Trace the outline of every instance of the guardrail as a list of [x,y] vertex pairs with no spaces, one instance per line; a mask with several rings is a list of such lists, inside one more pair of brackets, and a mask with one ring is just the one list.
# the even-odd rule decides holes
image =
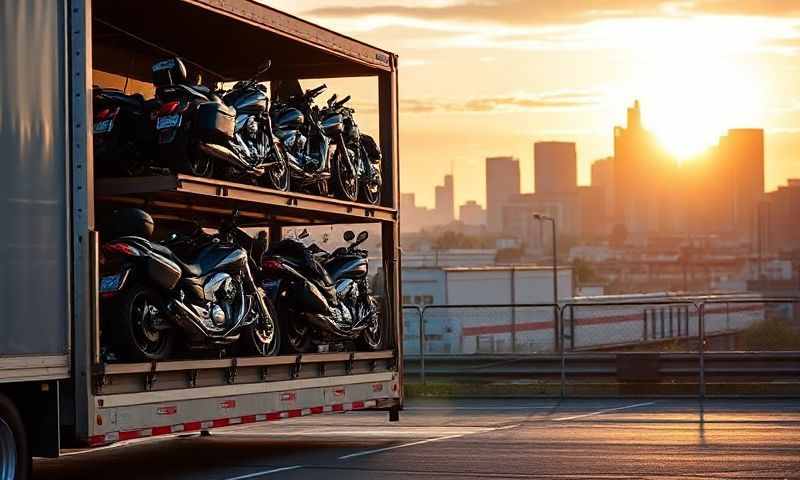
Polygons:
[[[405,305],[403,311],[415,311],[418,318],[419,354],[406,353],[407,375],[418,374],[421,383],[426,384],[426,373],[463,379],[510,378],[523,376],[559,377],[561,397],[567,397],[567,376],[586,378],[612,377],[624,380],[631,369],[624,367],[625,363],[634,364],[640,362],[658,365],[657,375],[696,376],[698,385],[697,396],[703,398],[706,394],[706,375],[743,376],[761,375],[778,378],[790,376],[800,377],[800,351],[764,352],[707,352],[707,340],[715,336],[736,334],[737,330],[731,328],[730,313],[736,312],[758,311],[766,318],[767,305],[781,304],[800,305],[800,298],[792,297],[780,298],[703,296],[705,297],[656,300],[607,302],[572,302],[559,305],[551,303],[485,305]],[[510,310],[511,326],[508,332],[501,326],[487,330],[511,335],[511,352],[497,355],[475,354],[432,354],[427,352],[426,312],[445,310],[506,309]],[[587,353],[592,347],[581,346],[586,340],[577,336],[579,331],[589,332],[594,325],[610,322],[608,318],[627,325],[638,324],[640,336],[632,340],[629,326],[625,333],[627,343],[595,346],[596,349],[628,348],[661,342],[684,342],[685,352],[621,352]],[[550,353],[515,354],[517,329],[515,311],[526,309],[553,309],[553,320],[523,324],[523,329],[551,329],[555,345]],[[576,317],[575,311],[592,307],[626,309],[646,307],[639,316],[617,313],[601,321]],[[706,331],[706,316],[718,306],[725,305],[726,323],[715,326],[712,332]]]

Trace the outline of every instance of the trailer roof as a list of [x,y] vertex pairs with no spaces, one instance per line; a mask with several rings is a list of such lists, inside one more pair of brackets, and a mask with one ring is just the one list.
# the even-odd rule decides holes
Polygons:
[[264,78],[323,78],[369,76],[396,69],[395,55],[272,8],[253,0],[117,0],[112,2],[93,0],[93,68],[146,81],[151,79],[150,67],[155,60],[176,54],[184,59],[190,68],[202,70],[206,79],[214,81],[249,78],[264,60],[271,59],[273,66]]

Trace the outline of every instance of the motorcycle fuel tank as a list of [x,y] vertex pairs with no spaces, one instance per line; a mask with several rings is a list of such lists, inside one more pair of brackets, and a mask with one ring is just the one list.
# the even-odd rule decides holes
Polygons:
[[304,124],[305,118],[302,111],[292,108],[280,112],[275,121],[276,127],[281,130],[297,130]]
[[330,261],[326,263],[325,268],[334,281],[344,278],[350,278],[355,279],[362,278],[367,275],[368,269],[367,259],[356,256],[341,256],[333,257]]
[[248,88],[241,91],[234,91],[227,95],[224,100],[232,106],[239,112],[249,112],[258,113],[267,109],[267,94],[259,89],[255,88]]
[[325,134],[331,136],[340,133],[344,131],[343,119],[342,115],[336,114],[335,115],[331,115],[323,119],[321,123],[321,126]]

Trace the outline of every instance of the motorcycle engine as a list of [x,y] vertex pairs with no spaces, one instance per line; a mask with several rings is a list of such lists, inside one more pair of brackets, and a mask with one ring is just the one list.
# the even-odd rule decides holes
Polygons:
[[237,294],[237,286],[232,277],[226,273],[217,273],[208,280],[204,286],[205,301],[209,301],[208,316],[215,328],[223,327],[232,317],[232,304],[235,302]]

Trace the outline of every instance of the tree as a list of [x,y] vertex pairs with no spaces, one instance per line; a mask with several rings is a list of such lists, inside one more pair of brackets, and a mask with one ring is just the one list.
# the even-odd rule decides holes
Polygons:
[[573,270],[575,277],[576,284],[584,284],[596,282],[599,278],[594,269],[588,261],[577,257],[573,262]]

